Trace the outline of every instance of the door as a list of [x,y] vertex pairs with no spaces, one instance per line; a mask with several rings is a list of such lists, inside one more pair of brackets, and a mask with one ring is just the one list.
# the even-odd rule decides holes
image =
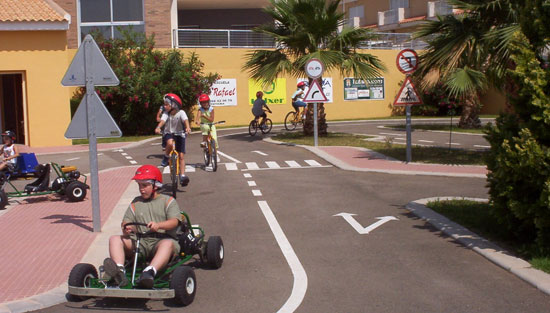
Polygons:
[[25,115],[23,103],[23,73],[10,73],[4,74],[0,73],[0,125],[2,132],[9,130],[15,131],[16,137],[16,142],[20,144],[26,144],[25,119]]

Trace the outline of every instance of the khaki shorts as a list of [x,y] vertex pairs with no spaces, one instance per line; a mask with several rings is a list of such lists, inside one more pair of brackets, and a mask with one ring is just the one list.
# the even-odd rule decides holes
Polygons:
[[180,246],[178,242],[176,240],[167,238],[168,239],[148,238],[142,238],[140,241],[140,255],[144,257],[147,260],[151,260],[154,256],[155,255],[158,244],[161,240],[171,240],[173,245],[173,253],[174,255],[179,253],[180,251]]

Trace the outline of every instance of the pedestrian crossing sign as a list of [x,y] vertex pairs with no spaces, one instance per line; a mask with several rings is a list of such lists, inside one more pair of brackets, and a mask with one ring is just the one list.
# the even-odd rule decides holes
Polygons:
[[422,104],[422,101],[415,88],[410,78],[411,77],[406,77],[406,78],[394,102],[394,106],[400,106],[411,105]]
[[314,102],[328,102],[328,100],[326,96],[323,91],[323,90],[318,81],[318,80],[314,79],[306,94],[303,101],[307,103]]

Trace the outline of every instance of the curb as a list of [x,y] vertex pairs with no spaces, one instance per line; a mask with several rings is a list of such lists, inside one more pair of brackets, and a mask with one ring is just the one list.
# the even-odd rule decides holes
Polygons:
[[[133,198],[139,194],[134,185],[130,183],[102,227],[102,231],[97,235],[80,262],[83,263],[90,263],[96,265],[102,263],[103,259],[108,253],[108,238],[113,234],[120,232],[120,223],[128,205]],[[59,286],[46,292],[40,294],[25,298],[0,304],[0,313],[18,313],[31,311],[46,308],[62,303],[67,302],[66,296],[68,288],[68,284],[64,283]],[[110,171],[125,167],[133,167],[132,165],[103,170]]]
[[466,247],[473,250],[497,265],[508,271],[537,288],[545,294],[550,295],[550,275],[540,270],[533,268],[529,263],[522,259],[513,256],[505,250],[443,216],[426,207],[426,204],[431,201],[446,200],[465,200],[487,202],[487,199],[456,197],[433,197],[413,201],[406,204],[406,209],[421,219],[426,221],[442,232],[459,242]]

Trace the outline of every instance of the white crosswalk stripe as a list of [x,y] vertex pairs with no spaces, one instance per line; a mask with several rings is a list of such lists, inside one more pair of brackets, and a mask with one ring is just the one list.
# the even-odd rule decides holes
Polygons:
[[[326,167],[331,167],[331,165],[323,165],[318,161],[309,159],[311,160],[304,160],[299,162],[294,160],[288,160],[284,161],[285,165],[281,165],[282,161],[277,162],[275,161],[265,161],[265,166],[261,166],[256,162],[246,162],[243,166],[238,163],[234,162],[220,163],[220,167],[223,164],[225,166],[225,170],[230,171],[235,171],[239,170],[244,171],[267,170],[276,170],[280,169],[301,168]],[[185,173],[192,173],[197,171],[197,167],[206,171],[212,171],[211,167],[204,168],[202,165],[198,164],[197,165],[193,164],[194,165],[186,165],[185,169]],[[170,167],[166,166],[161,170],[163,174],[170,174]],[[302,161],[306,163],[305,165],[301,165]]]
[[187,173],[191,172],[195,172],[196,170],[196,168],[192,166],[188,165],[186,165],[185,168],[185,172]]
[[245,164],[249,170],[259,169],[259,167],[257,163],[255,162],[246,162]]
[[295,168],[300,167],[302,166],[295,161],[293,160],[290,161],[285,161],[289,166]]
[[233,171],[238,170],[237,163],[225,163],[226,170],[231,171]]
[[268,167],[271,168],[280,168],[280,166],[276,163],[278,162],[271,161],[267,161],[265,162]]
[[311,166],[321,166],[321,164],[314,160],[305,160],[305,162]]

